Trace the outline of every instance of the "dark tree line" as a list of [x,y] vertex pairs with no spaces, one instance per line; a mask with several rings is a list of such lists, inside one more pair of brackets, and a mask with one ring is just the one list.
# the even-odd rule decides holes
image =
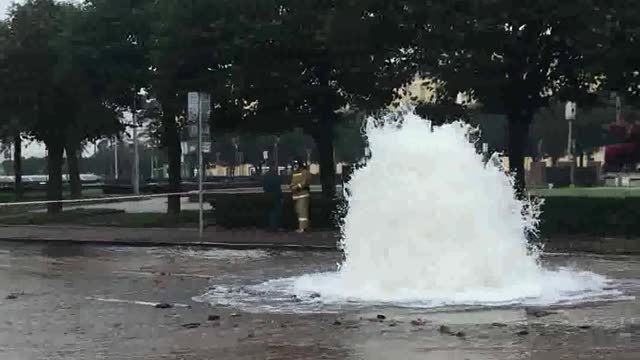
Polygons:
[[[341,142],[334,129],[354,112],[367,114],[382,110],[398,96],[398,89],[420,76],[435,83],[435,103],[421,107],[422,113],[443,121],[464,114],[464,107],[454,102],[461,92],[488,112],[504,114],[508,120],[508,153],[519,193],[524,189],[524,158],[534,116],[552,101],[574,100],[581,104],[592,104],[599,90],[615,90],[631,102],[637,101],[640,90],[639,10],[634,0],[522,1],[517,6],[506,0],[348,0],[85,0],[80,6],[46,0],[29,0],[13,6],[0,26],[0,136],[13,141],[18,152],[23,138],[42,141],[48,148],[49,200],[61,200],[63,158],[67,156],[74,196],[80,196],[78,153],[84,143],[122,134],[121,112],[131,110],[138,89],[145,88],[161,105],[152,118],[154,136],[167,155],[171,193],[181,190],[180,132],[185,123],[186,94],[191,90],[212,93],[213,109],[210,120],[213,132],[242,133],[257,137],[300,129],[314,141],[325,197],[334,196],[334,144]],[[169,200],[168,211],[174,213],[181,211],[178,197]],[[16,162],[16,189],[20,189],[20,162]],[[60,211],[61,205],[53,203],[48,210]]]

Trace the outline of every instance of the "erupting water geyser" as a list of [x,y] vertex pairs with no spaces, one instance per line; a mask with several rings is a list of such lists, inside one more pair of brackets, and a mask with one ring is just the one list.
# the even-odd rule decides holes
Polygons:
[[547,269],[540,264],[538,250],[529,245],[526,234],[535,231],[537,224],[537,206],[516,198],[510,177],[492,161],[486,164],[470,139],[473,128],[460,122],[432,128],[429,122],[409,112],[396,122],[370,120],[367,128],[370,156],[354,174],[347,187],[348,210],[342,229],[344,260],[337,271],[271,280],[256,285],[244,286],[237,291],[222,286],[204,295],[205,301],[243,306],[251,311],[263,307],[270,310],[314,311],[320,309],[342,308],[346,304],[364,305],[387,304],[405,307],[428,308],[456,305],[470,306],[545,305],[620,298],[621,293],[602,275],[565,268]]
[[490,164],[486,166],[469,137],[472,128],[460,122],[432,128],[429,122],[410,113],[404,115],[400,125],[370,121],[367,128],[370,156],[365,165],[354,173],[348,185],[348,210],[342,230],[345,259],[336,273],[307,275],[294,280],[292,287],[294,293],[319,292],[327,301],[395,302],[436,306],[456,304],[496,304],[530,302],[554,303],[592,295],[603,291],[606,281],[603,277],[590,273],[580,273],[567,270],[549,271],[539,265],[537,251],[528,245],[526,233],[535,230],[537,223],[536,207],[516,199],[511,180],[500,168]]

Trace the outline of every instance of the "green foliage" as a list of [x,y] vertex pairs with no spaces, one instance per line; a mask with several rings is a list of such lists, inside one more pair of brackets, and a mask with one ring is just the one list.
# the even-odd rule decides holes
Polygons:
[[468,94],[472,99],[482,104],[486,112],[505,114],[509,120],[507,144],[511,170],[515,172],[516,186],[520,193],[524,188],[524,157],[526,153],[529,128],[535,114],[546,105],[553,96],[578,101],[581,105],[592,100],[593,85],[602,73],[600,58],[604,49],[606,21],[599,0],[577,0],[568,2],[551,0],[522,2],[515,6],[508,0],[461,0],[452,2],[443,0],[436,2],[406,1],[409,11],[414,17],[418,36],[415,42],[415,52],[412,54],[423,75],[438,80],[437,97],[441,103],[453,103],[460,93]]
[[[347,104],[367,111],[378,110],[394,98],[396,89],[408,81],[410,73],[395,65],[393,59],[400,51],[394,42],[392,30],[398,27],[386,17],[392,15],[376,1],[356,1],[352,2],[326,1],[318,2],[282,0],[262,3],[249,11],[251,21],[238,36],[243,45],[241,53],[229,64],[235,69],[232,73],[233,82],[228,84],[230,100],[225,104],[219,104],[219,115],[214,123],[219,128],[269,132],[280,132],[295,128],[302,128],[312,134],[326,117]],[[240,120],[227,114],[242,113]]]
[[[121,133],[118,112],[131,107],[133,92],[144,86],[161,104],[150,128],[167,151],[172,191],[180,190],[180,128],[184,123],[187,91],[211,92],[214,106],[211,124],[215,134],[243,134],[242,150],[247,160],[258,164],[262,151],[271,150],[273,134],[281,134],[281,163],[313,147],[313,157],[321,163],[324,193],[332,196],[334,143],[336,159],[354,161],[362,157],[365,142],[360,133],[361,120],[353,120],[351,114],[370,114],[384,108],[400,95],[399,89],[420,75],[433,80],[436,103],[419,105],[418,110],[438,123],[461,117],[473,121],[492,121],[493,116],[483,117],[455,102],[460,92],[482,105],[482,112],[507,116],[506,128],[497,120],[482,128],[508,130],[508,138],[491,140],[492,148],[506,148],[522,189],[524,172],[522,158],[536,147],[525,143],[543,138],[547,153],[560,154],[563,122],[558,120],[559,103],[567,99],[578,101],[581,109],[594,103],[597,88],[618,91],[632,104],[640,99],[640,46],[640,17],[634,0],[525,1],[516,5],[506,0],[398,0],[305,1],[297,0],[85,0],[81,7],[49,0],[28,0],[11,8],[8,19],[0,24],[0,128],[13,137],[22,133],[46,143],[50,150],[50,173],[54,175],[62,165],[62,150],[73,154],[83,142]],[[580,147],[587,150],[603,141],[599,129],[606,114],[595,111],[580,114],[576,126]],[[219,140],[221,152],[228,153],[228,140]],[[300,129],[316,142],[293,133]],[[180,204],[172,199],[174,211]],[[533,121],[533,135],[528,132]]]
[[618,236],[635,237],[640,235],[640,198],[636,197],[620,198],[568,197],[546,197],[541,222],[541,232],[542,236],[561,234],[573,235]]
[[[95,34],[87,17],[91,12],[66,3],[58,3],[51,0],[29,0],[24,3],[14,5],[2,33],[2,47],[1,68],[5,75],[0,82],[3,89],[0,104],[11,120],[20,124],[14,131],[18,134],[24,132],[31,138],[45,143],[49,151],[49,200],[56,200],[62,197],[62,161],[65,148],[69,159],[73,160],[83,141],[117,133],[121,128],[115,108],[109,100],[107,87],[94,70],[104,68],[100,62],[106,59],[96,56],[96,51],[102,44],[96,42],[87,34]],[[59,211],[62,206],[53,203],[50,211]],[[75,167],[71,178],[77,179],[77,168]]]
[[640,24],[639,8],[637,2],[633,0],[620,0],[613,2],[607,2],[603,0],[600,4],[601,19],[605,21],[603,33],[602,50],[598,63],[601,67],[603,75],[601,80],[604,88],[618,92],[631,104],[636,106],[640,105]]

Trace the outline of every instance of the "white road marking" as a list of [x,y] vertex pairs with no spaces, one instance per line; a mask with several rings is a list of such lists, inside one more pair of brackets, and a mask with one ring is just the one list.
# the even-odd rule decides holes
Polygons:
[[[162,303],[144,301],[128,300],[110,298],[94,297],[88,297],[85,299],[90,300],[103,302],[110,303],[119,303],[139,305],[150,306],[154,307]],[[188,308],[191,306],[184,304],[174,303],[176,304],[170,304],[176,307],[184,308]]]
[[132,275],[147,276],[151,277],[152,276],[166,276],[183,277],[187,277],[207,279],[211,279],[213,276],[208,275],[196,274],[171,273],[167,273],[164,275],[154,272],[129,271],[115,271],[114,274]]

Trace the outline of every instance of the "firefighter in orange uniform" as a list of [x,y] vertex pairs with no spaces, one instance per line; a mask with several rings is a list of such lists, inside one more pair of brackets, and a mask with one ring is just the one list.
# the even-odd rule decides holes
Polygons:
[[299,159],[294,162],[294,170],[290,187],[295,206],[295,210],[298,222],[298,233],[302,233],[309,229],[309,224],[310,187],[311,179],[311,175],[305,163]]

